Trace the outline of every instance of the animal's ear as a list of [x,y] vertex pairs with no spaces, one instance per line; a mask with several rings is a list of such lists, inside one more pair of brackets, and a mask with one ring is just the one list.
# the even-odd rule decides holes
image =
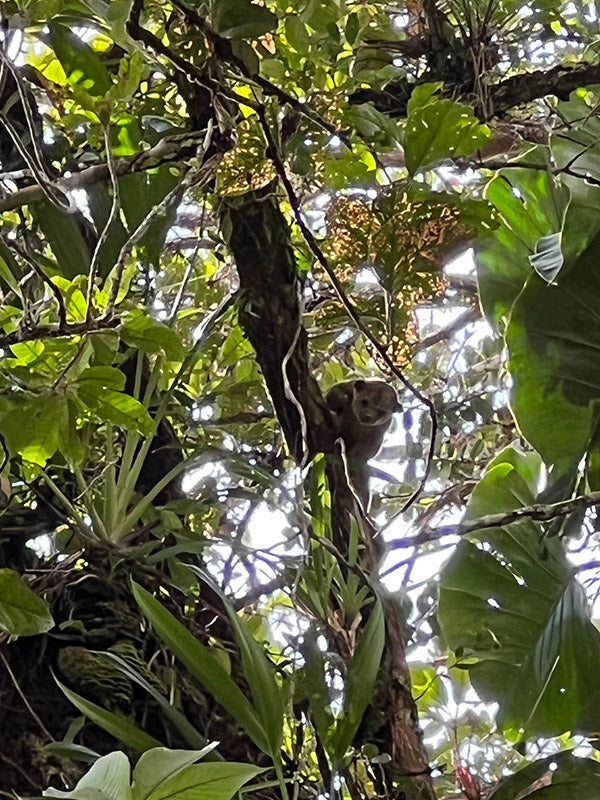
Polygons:
[[361,379],[357,379],[354,383],[354,387],[355,391],[361,392],[365,389],[366,385],[365,381]]

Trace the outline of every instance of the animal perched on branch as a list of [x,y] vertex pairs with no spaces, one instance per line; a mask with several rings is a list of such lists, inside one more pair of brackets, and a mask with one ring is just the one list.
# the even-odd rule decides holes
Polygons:
[[335,384],[325,395],[327,405],[332,413],[337,438],[341,438],[344,442],[348,473],[354,490],[366,511],[369,499],[367,461],[377,454],[394,413],[402,409],[394,388],[383,381],[358,379]]
[[393,387],[381,380],[364,380],[360,379],[336,384],[326,393],[326,402],[333,415],[337,435],[344,440],[347,458],[365,461],[375,456],[381,446],[384,435],[389,426],[393,413],[402,409],[396,393]]

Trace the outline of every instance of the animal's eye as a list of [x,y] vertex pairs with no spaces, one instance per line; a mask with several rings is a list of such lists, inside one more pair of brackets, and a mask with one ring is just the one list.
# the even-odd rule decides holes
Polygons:
[[364,399],[362,400],[361,401],[361,405],[364,407],[368,407],[370,403],[369,404],[369,400],[365,399]]

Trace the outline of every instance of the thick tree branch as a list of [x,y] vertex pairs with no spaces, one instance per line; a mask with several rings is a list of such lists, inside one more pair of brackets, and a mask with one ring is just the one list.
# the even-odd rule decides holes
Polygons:
[[[130,156],[115,160],[114,167],[117,177],[156,168],[166,163],[176,162],[194,155],[206,137],[206,131],[200,131],[166,137],[150,149]],[[101,163],[67,176],[60,176],[54,180],[62,190],[66,192],[92,185],[110,177],[108,163]],[[0,213],[13,210],[25,205],[39,201],[45,196],[38,184],[25,187],[0,200]],[[0,173],[0,180],[4,177]]]
[[[576,66],[559,65],[548,70],[539,70],[510,77],[488,88],[491,113],[484,116],[486,120],[501,115],[515,107],[552,94],[563,100],[568,99],[569,94],[580,87],[600,82],[600,64],[580,64]],[[403,80],[389,84],[385,90],[361,89],[350,96],[350,103],[357,104],[372,102],[378,110],[393,117],[406,116],[408,100],[414,87],[413,83]],[[449,96],[456,97],[457,86],[446,82],[445,93]],[[424,80],[428,82],[437,80],[437,76],[428,73]],[[465,97],[466,102],[471,98]]]
[[583,508],[590,508],[600,505],[600,492],[595,492],[587,495],[578,496],[572,499],[551,504],[537,504],[461,522],[457,524],[445,525],[424,529],[415,536],[392,539],[387,542],[387,547],[392,550],[415,546],[432,541],[436,541],[447,536],[463,536],[481,530],[502,527],[529,519],[535,521],[546,521],[571,514]]
[[[245,332],[254,348],[289,448],[298,461],[304,460],[306,446],[309,454],[321,451],[333,452],[335,436],[328,411],[320,389],[309,369],[306,331],[302,327],[299,295],[300,287],[287,223],[272,192],[272,185],[262,190],[223,202],[222,213],[229,220],[223,227],[230,231],[229,244],[235,259],[240,280],[239,317]],[[309,423],[304,431],[299,410],[286,389],[286,381]]]

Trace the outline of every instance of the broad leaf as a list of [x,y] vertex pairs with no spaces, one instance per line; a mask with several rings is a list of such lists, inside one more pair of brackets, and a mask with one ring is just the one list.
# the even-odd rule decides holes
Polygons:
[[213,0],[212,24],[216,32],[229,39],[257,38],[276,28],[278,23],[277,16],[263,6],[252,3],[248,0]]
[[70,84],[82,86],[89,95],[97,97],[103,96],[110,89],[112,82],[108,71],[96,53],[81,39],[74,33],[67,28],[55,22],[48,22],[50,43],[57,57],[61,63]]
[[48,200],[44,199],[30,207],[32,216],[44,234],[55,257],[58,273],[65,278],[71,280],[77,276],[88,273],[91,260],[91,255],[82,233],[82,226],[77,216],[68,213],[58,208]]
[[229,800],[246,783],[265,770],[253,765],[232,762],[206,763],[189,767],[164,781],[153,791],[147,796],[146,800],[199,800]]
[[596,759],[576,757],[571,751],[556,754],[530,764],[506,780],[501,782],[499,786],[490,796],[489,800],[514,800],[521,797],[533,800],[596,800],[600,795],[600,764]]
[[50,789],[44,792],[44,796],[67,798],[73,798],[73,800],[92,800],[96,798],[106,800],[131,800],[132,796],[130,786],[130,767],[128,759],[123,752],[116,751],[98,759],[89,770],[79,781],[73,791],[65,792],[58,790]]
[[193,751],[185,750],[170,750],[166,748],[154,748],[143,753],[136,765],[133,775],[133,800],[146,800],[151,796],[160,796],[161,787],[166,784],[204,755],[211,747],[200,750]]
[[47,603],[34,592],[16,572],[10,569],[0,569],[0,630],[14,636],[29,636],[44,633],[55,625]]
[[446,158],[468,155],[484,144],[490,138],[490,129],[477,120],[471,107],[451,100],[434,99],[409,111],[404,139],[405,161],[409,174],[414,175],[418,170],[433,166]]
[[501,225],[490,238],[479,243],[477,249],[477,263],[479,287],[482,304],[487,317],[494,324],[507,317],[516,298],[532,274],[531,260],[539,246],[539,241],[546,237],[560,233],[563,229],[565,216],[570,200],[570,192],[544,169],[536,170],[516,167],[502,171],[486,187],[486,198],[497,210]]
[[21,455],[24,461],[43,467],[58,448],[61,428],[69,411],[64,398],[55,395],[45,396],[41,395],[36,397],[30,397],[19,406],[7,412],[0,420],[0,427],[10,451]]
[[[558,735],[566,731],[595,731],[600,723],[600,638],[590,619],[584,593],[557,537],[546,540],[542,550],[540,526],[529,519],[505,527],[479,531],[460,543],[442,574],[440,586],[439,619],[448,644],[464,658],[473,684],[484,701],[499,703],[498,724],[514,733],[523,730],[528,734]],[[510,448],[495,460],[475,489],[468,506],[466,518],[472,519],[533,504],[536,476],[531,471],[532,455],[522,455]]]
[[179,338],[173,330],[166,325],[146,315],[141,309],[130,313],[125,324],[122,329],[122,339],[128,344],[146,352],[152,353],[162,349],[167,357],[175,360],[182,356],[182,348]]

